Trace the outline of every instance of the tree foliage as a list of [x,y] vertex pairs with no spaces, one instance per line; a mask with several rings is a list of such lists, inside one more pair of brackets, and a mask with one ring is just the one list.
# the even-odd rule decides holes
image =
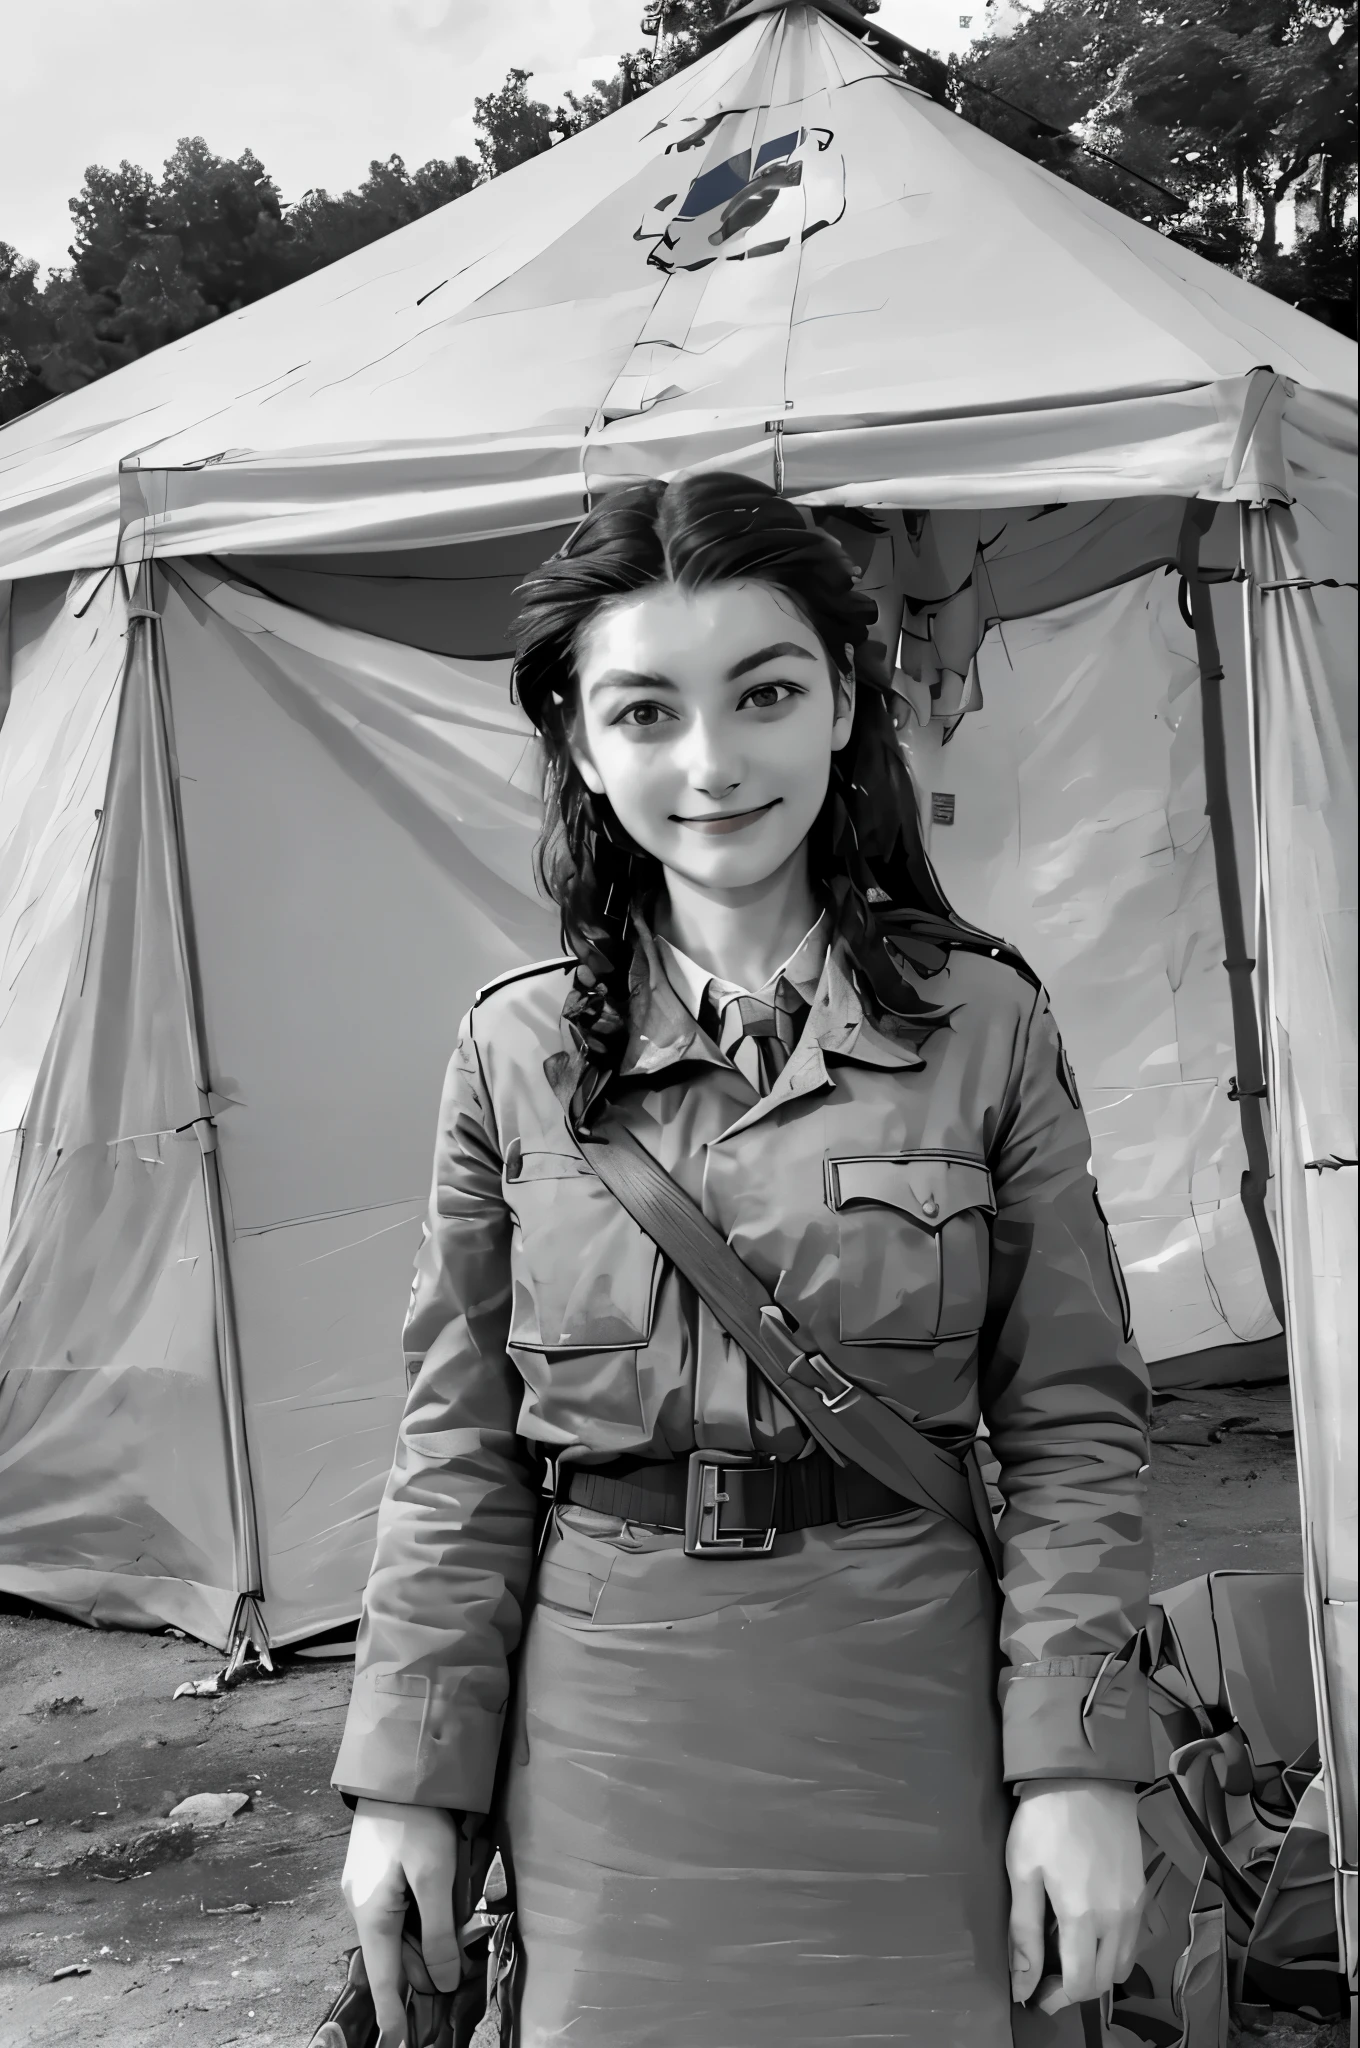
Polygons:
[[[500,90],[474,102],[479,154],[485,176],[499,175],[603,119],[686,66],[701,54],[708,38],[727,10],[728,0],[651,0],[640,26],[651,44],[620,56],[610,78],[597,78],[583,95],[568,91],[556,109],[529,97],[527,89],[532,73],[512,68]],[[879,0],[853,0],[867,10],[877,7]]]
[[[988,36],[951,67],[951,91],[959,113],[1104,200],[1354,334],[1355,225],[1347,219],[1355,188],[1356,7],[1319,0],[1201,0],[1185,15],[1150,0],[1032,0],[1009,33]],[[477,159],[434,160],[410,172],[399,155],[370,163],[368,177],[351,192],[310,191],[290,207],[251,150],[234,160],[213,155],[202,138],[184,138],[157,176],[125,161],[115,169],[91,165],[72,204],[71,264],[40,279],[36,265],[0,240],[0,422],[87,382],[350,253],[601,120],[698,58],[730,0],[643,0],[642,46],[619,57],[613,72],[553,107],[531,95],[532,72],[513,67],[499,89],[475,99]],[[1291,197],[1303,230],[1287,252],[1280,246],[1279,211]],[[851,0],[861,13],[875,13],[878,0]]]
[[70,207],[74,228],[69,265],[39,282],[36,265],[0,241],[0,420],[12,418],[55,395],[75,390],[112,370],[328,264],[471,189],[481,173],[471,159],[433,160],[411,173],[399,156],[370,163],[368,178],[340,196],[313,189],[288,209],[262,163],[248,150],[235,160],[214,156],[202,138],[184,138],[158,178],[124,161],[115,171],[92,165]]
[[[1024,9],[1014,30],[986,38],[953,67],[958,108],[966,117],[1083,188],[1350,333],[1356,332],[1350,272],[1356,239],[1346,213],[1356,188],[1356,10],[1307,0],[1197,0],[1193,13],[1143,0],[1049,0]],[[1293,199],[1302,230],[1288,254],[1281,250],[1278,215],[1286,196]]]

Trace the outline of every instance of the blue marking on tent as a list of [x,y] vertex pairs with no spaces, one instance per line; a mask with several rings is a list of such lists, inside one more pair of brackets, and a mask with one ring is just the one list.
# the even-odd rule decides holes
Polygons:
[[750,150],[745,150],[717,165],[694,180],[677,214],[676,219],[695,219],[728,201],[745,187],[750,177]]
[[762,145],[757,155],[754,168],[757,172],[769,161],[790,155],[801,138],[802,130],[796,130],[788,134],[771,140]]

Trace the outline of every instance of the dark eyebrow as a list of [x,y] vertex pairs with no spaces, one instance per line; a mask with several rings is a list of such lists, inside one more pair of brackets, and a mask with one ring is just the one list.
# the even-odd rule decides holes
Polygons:
[[[605,672],[590,685],[587,695],[592,698],[604,690],[641,687],[673,692],[679,687],[670,679],[660,674],[615,668]],[[733,681],[774,659],[792,657],[816,662],[817,655],[796,643],[786,641],[769,645],[742,658],[727,671],[726,680]]]
[[727,680],[732,681],[776,658],[794,657],[816,662],[818,657],[805,647],[787,641],[770,645],[743,658],[727,671]]
[[605,672],[590,685],[587,695],[592,698],[607,689],[642,687],[674,692],[677,686],[673,681],[659,674],[616,668]]

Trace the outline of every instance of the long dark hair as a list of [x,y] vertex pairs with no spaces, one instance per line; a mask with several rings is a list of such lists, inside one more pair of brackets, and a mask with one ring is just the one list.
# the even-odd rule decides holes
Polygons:
[[944,942],[980,938],[954,916],[924,849],[914,786],[899,745],[883,658],[868,637],[878,612],[872,599],[857,590],[850,562],[839,544],[765,484],[732,473],[711,473],[618,488],[589,513],[556,555],[521,584],[512,687],[546,747],[544,831],[537,850],[540,879],[560,910],[564,944],[579,962],[563,1012],[585,1061],[573,1108],[583,1117],[606,1090],[627,1045],[633,909],[647,910],[660,891],[662,868],[624,831],[607,799],[590,793],[571,758],[568,741],[576,709],[575,655],[582,630],[604,603],[666,580],[687,591],[737,579],[762,581],[784,594],[818,634],[835,674],[844,672],[849,648],[857,687],[852,733],[833,758],[827,797],[809,837],[809,878],[855,968],[863,998],[880,1025],[919,1037],[947,1022],[948,1013],[928,1002],[905,976],[906,963],[931,971],[918,942]]

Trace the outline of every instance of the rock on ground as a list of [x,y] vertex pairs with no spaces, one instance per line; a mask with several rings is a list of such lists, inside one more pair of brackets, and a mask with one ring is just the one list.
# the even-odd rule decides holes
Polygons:
[[[0,2039],[4,2048],[35,2048],[95,2039],[105,2048],[303,2048],[343,1977],[343,1951],[351,1940],[337,1886],[349,1816],[327,1784],[349,1690],[351,1666],[291,1661],[274,1681],[246,1685],[220,1701],[170,1700],[177,1684],[221,1667],[220,1653],[168,1636],[106,1631],[14,1612],[0,1614]],[[206,1827],[167,1816],[191,1794],[250,1791],[249,1808]],[[52,1982],[54,1970],[87,1963],[91,1974]],[[80,1708],[52,1710],[53,1700],[79,1694]]]

